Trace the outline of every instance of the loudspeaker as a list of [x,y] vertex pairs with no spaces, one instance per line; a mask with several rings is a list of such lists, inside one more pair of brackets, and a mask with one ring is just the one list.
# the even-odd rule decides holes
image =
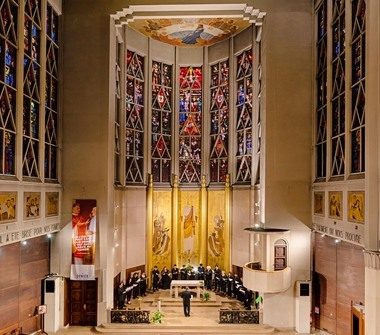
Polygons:
[[310,294],[310,284],[308,283],[300,283],[299,290],[299,296],[307,296],[307,298]]
[[46,279],[45,282],[45,293],[54,293],[55,291],[55,281],[53,280]]

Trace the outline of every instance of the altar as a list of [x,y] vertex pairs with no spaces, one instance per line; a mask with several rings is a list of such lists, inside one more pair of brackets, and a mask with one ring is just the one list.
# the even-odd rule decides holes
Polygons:
[[196,288],[197,290],[197,298],[200,298],[201,288],[204,289],[204,281],[202,280],[172,280],[170,286],[170,297],[172,297],[173,292],[173,288],[174,290],[175,298],[178,298],[179,292],[179,288],[183,288],[187,287],[192,288]]

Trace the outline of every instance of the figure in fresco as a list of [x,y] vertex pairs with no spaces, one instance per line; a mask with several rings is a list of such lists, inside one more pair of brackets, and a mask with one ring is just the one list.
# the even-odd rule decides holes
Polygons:
[[209,247],[211,251],[214,256],[218,257],[223,254],[224,250],[224,231],[223,233],[224,227],[224,221],[222,217],[223,216],[218,216],[218,215],[214,217],[214,231],[209,235],[208,239]]
[[198,40],[201,36],[204,31],[204,29],[203,24],[198,24],[197,28],[193,31],[189,32],[187,35],[182,38],[182,42],[185,44],[196,44]]
[[183,249],[184,253],[188,255],[189,259],[194,251],[195,239],[195,229],[198,218],[198,217],[194,215],[194,207],[189,205],[186,205],[183,209],[183,216],[181,216],[181,220],[183,223],[183,232],[184,240]]
[[162,255],[166,253],[168,251],[169,247],[170,238],[169,235],[169,228],[165,228],[165,219],[163,215],[161,214],[160,216],[155,218],[153,224],[153,241],[152,250],[155,255]]
[[339,199],[334,195],[333,194],[330,198],[330,216],[335,217],[341,217],[341,208],[340,199]]
[[363,205],[361,199],[354,194],[353,193],[350,203],[350,218],[357,221],[362,222],[364,222],[364,216]]

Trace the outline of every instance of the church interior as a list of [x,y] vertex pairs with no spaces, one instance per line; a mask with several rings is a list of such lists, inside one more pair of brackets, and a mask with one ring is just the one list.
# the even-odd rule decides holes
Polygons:
[[[160,331],[209,333],[270,334],[280,330],[298,333],[380,335],[380,240],[379,236],[380,166],[380,2],[376,0],[165,0],[158,2],[147,0],[0,0],[0,291],[0,335],[55,333],[73,326],[92,326],[98,333],[139,333]],[[192,301],[184,299],[189,290]]]

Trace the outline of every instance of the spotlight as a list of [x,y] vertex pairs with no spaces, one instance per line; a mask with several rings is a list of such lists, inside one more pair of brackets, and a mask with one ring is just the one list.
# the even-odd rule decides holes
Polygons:
[[254,226],[255,228],[259,228],[260,226],[257,222]]
[[115,245],[115,248],[119,247],[119,244],[117,242]]
[[48,233],[47,236],[47,238],[51,239],[52,238],[52,234],[50,233]]
[[321,237],[325,237],[326,235],[327,234],[322,234]]
[[20,243],[23,245],[27,245],[27,241],[25,240],[24,240]]
[[339,239],[335,239],[335,243],[340,243],[341,240]]

